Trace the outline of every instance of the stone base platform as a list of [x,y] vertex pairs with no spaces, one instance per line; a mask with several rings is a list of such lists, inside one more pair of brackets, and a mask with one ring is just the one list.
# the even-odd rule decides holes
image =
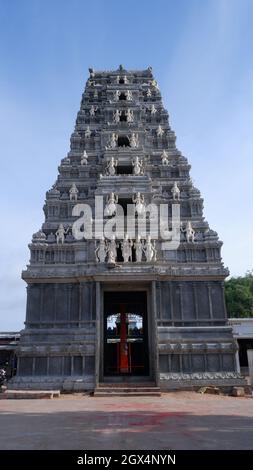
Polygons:
[[0,399],[46,399],[59,398],[60,396],[60,391],[58,390],[27,390],[7,390],[2,394],[0,395]]

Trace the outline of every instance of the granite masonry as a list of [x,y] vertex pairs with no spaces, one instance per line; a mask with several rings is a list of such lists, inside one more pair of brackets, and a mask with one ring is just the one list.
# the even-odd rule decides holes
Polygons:
[[[221,243],[216,232],[210,228],[203,215],[203,200],[199,191],[193,184],[189,174],[190,166],[186,158],[176,147],[176,136],[170,126],[168,114],[163,105],[159,88],[150,67],[145,70],[125,70],[121,65],[116,71],[96,71],[90,69],[70,143],[70,151],[60,164],[57,180],[47,193],[44,207],[45,219],[41,229],[35,233],[29,246],[31,255],[29,264],[22,276],[27,285],[27,307],[25,324],[17,350],[17,375],[10,381],[10,388],[77,390],[93,390],[100,384],[106,382],[150,382],[163,389],[171,389],[202,385],[238,385],[243,383],[238,368],[236,341],[232,338],[232,329],[227,323],[224,295],[224,280],[228,274],[221,261]],[[152,221],[147,208],[148,204],[167,205],[169,217],[171,221],[173,203],[180,207],[180,240],[178,248],[162,250],[162,236],[139,236],[126,232],[111,239],[88,237],[84,227],[95,225],[96,199],[104,203],[104,214],[99,222],[103,224],[113,219],[117,204],[123,208],[125,221],[128,205],[134,206],[134,220],[132,230],[136,229],[139,219],[146,220],[149,227]],[[90,220],[84,217],[83,204],[90,205],[92,212]],[[77,220],[85,236],[77,238],[74,225]]]

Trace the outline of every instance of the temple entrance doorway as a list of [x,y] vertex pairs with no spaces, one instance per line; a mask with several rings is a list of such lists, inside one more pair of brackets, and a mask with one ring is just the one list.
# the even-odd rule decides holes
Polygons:
[[104,293],[104,376],[126,377],[137,376],[149,376],[149,353],[148,332],[147,309],[147,295],[145,291],[124,291],[110,292],[108,291]]

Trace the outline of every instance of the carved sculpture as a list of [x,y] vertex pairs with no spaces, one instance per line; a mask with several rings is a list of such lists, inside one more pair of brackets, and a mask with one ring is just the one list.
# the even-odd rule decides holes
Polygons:
[[133,196],[132,199],[133,203],[135,203],[135,211],[138,215],[143,216],[145,213],[145,199],[143,194],[142,196],[140,192],[137,192],[136,196]]
[[195,232],[192,226],[191,221],[188,221],[186,225],[186,230],[185,228],[187,242],[194,242],[195,240]]
[[180,198],[180,190],[177,184],[177,182],[174,182],[173,186],[171,190],[172,196],[173,196],[173,200],[178,200],[179,202]]
[[70,199],[70,201],[77,201],[78,195],[79,192],[77,187],[76,187],[75,183],[73,183],[69,191]]
[[156,241],[152,242],[151,237],[152,236],[148,235],[144,247],[144,251],[146,259],[147,262],[156,261],[157,251],[155,248],[155,242]]
[[116,133],[112,133],[109,140],[108,145],[106,148],[111,149],[113,149],[117,147],[117,139],[118,137]]
[[139,146],[138,141],[138,134],[133,133],[129,136],[130,146],[133,148],[137,148]]
[[150,108],[151,115],[155,115],[157,112],[157,110],[154,104],[152,104]]
[[114,101],[119,101],[120,91],[118,90],[117,89],[114,93]]
[[111,192],[107,197],[105,209],[105,211],[104,211],[106,216],[111,216],[115,214],[116,212],[116,205],[118,202],[118,197],[115,193]]
[[116,172],[116,168],[118,164],[118,160],[116,159],[112,156],[110,160],[107,164],[106,169],[106,174],[109,176],[114,176]]
[[117,109],[116,109],[113,115],[113,119],[115,123],[119,123],[120,121],[120,119],[122,112]]
[[95,250],[96,261],[102,263],[104,263],[107,255],[108,248],[105,240],[104,239],[100,239],[98,247]]
[[147,91],[147,97],[151,97],[152,96],[152,92],[149,88]]
[[126,92],[126,100],[128,101],[132,101],[133,97],[132,95],[132,91],[128,90]]
[[83,155],[81,157],[81,165],[87,165],[88,163],[88,156],[86,150],[84,150]]
[[113,239],[108,242],[107,254],[108,252],[108,258],[107,262],[110,264],[115,264],[117,257],[117,244],[115,238],[115,236],[114,236],[111,238]]
[[162,165],[167,166],[165,165],[169,165],[169,157],[166,151],[164,149],[163,152],[161,156],[162,164]]
[[58,228],[55,234],[56,236],[56,240],[57,244],[64,244],[65,240],[65,236],[67,233],[69,229],[66,229],[65,231],[63,224],[61,223]]
[[126,233],[124,240],[121,244],[121,249],[124,262],[125,263],[129,261],[132,261],[132,248],[133,244],[132,239],[131,241]]
[[127,123],[128,122],[134,122],[134,118],[133,111],[129,109],[127,109],[126,114]]
[[98,108],[97,106],[92,105],[89,111],[91,117],[94,117],[96,112]]
[[163,136],[164,132],[164,131],[161,126],[162,125],[159,125],[156,131],[157,137],[160,138]]
[[132,161],[133,171],[134,175],[138,176],[143,175],[143,161],[138,159],[140,158],[137,156],[135,157],[134,157]]
[[88,126],[85,131],[85,138],[90,138],[91,136],[91,131],[89,126]]
[[138,234],[136,241],[134,243],[135,252],[136,256],[136,260],[137,262],[141,262],[142,261],[142,257],[144,250],[144,244],[139,235]]

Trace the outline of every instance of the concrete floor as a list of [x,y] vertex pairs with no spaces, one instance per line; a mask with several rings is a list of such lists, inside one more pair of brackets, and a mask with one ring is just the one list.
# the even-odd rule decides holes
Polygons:
[[114,449],[118,450],[201,449],[253,449],[253,398],[236,398],[225,396],[202,395],[192,392],[176,392],[178,393],[163,394],[162,397],[100,398],[78,395],[71,395],[49,400],[0,400],[0,449],[70,449],[93,450]]

